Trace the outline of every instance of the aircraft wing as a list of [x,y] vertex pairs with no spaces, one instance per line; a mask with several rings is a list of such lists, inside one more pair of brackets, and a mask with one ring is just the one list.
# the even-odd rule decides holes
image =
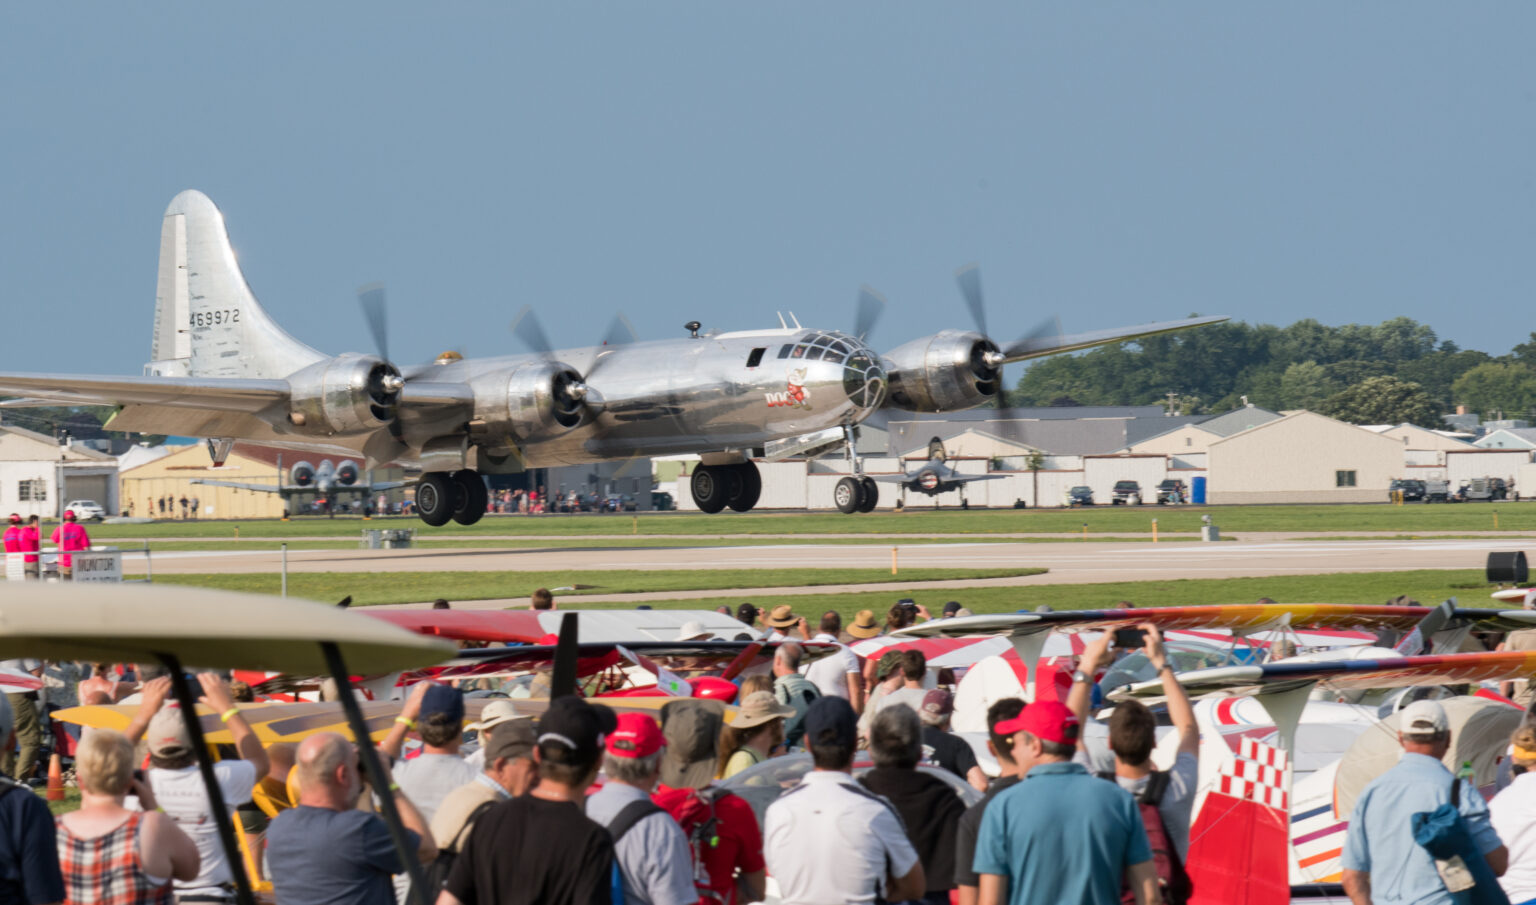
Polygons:
[[290,384],[283,380],[144,376],[118,377],[0,373],[0,394],[25,396],[32,400],[49,400],[56,404],[91,405],[148,405],[254,414],[288,401]]
[[899,484],[906,483],[910,483],[914,478],[904,474],[895,474],[891,475],[864,475],[879,483],[895,483]]
[[1021,361],[1044,356],[1080,350],[1102,345],[1133,340],[1226,321],[1228,316],[1210,316],[1152,323],[1126,328],[1120,328],[1075,334],[1027,338],[1007,347],[1003,351],[1007,362]]
[[354,488],[368,492],[375,492],[388,490],[406,486],[411,482],[399,481],[391,481],[387,482],[375,482],[369,485]]
[[192,479],[189,483],[202,485],[228,487],[249,490],[258,492],[279,493],[295,488],[281,487],[274,485],[203,479]]
[[[1241,604],[1225,605],[996,614],[934,620],[902,629],[892,634],[925,637],[961,637],[969,635],[1026,635],[1052,631],[1096,631],[1129,627],[1144,623],[1156,624],[1161,630],[1227,629],[1240,633],[1280,628],[1365,629],[1395,628],[1408,632],[1430,613],[1433,608],[1332,604]],[[1480,628],[1492,630],[1511,630],[1536,626],[1536,611],[1456,608],[1454,618],[1470,620]]]
[[[1178,680],[1193,697],[1218,692],[1237,696],[1276,694],[1316,682],[1337,690],[1370,689],[1408,686],[1462,684],[1536,677],[1536,652],[1506,651],[1312,662],[1281,662],[1258,665],[1220,667],[1178,674]],[[1132,684],[1108,693],[1111,700],[1159,698],[1163,694],[1159,680]]]

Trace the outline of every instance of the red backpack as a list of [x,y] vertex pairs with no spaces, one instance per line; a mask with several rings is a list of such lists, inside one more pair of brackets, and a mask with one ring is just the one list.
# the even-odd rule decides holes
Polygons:
[[710,886],[710,877],[705,859],[708,851],[718,845],[716,802],[729,792],[717,785],[694,790],[684,800],[681,806],[673,815],[688,841],[690,857],[692,863],[694,879],[700,905],[721,905],[727,900]]
[[[1158,808],[1169,784],[1169,773],[1154,770],[1149,774],[1146,786],[1135,796],[1148,840],[1163,899],[1167,905],[1185,905],[1191,897],[1192,884],[1167,831]],[[1134,905],[1136,898],[1128,885],[1123,885],[1122,897],[1123,905]],[[1113,781],[1116,776],[1112,773],[1100,773],[1100,777]]]

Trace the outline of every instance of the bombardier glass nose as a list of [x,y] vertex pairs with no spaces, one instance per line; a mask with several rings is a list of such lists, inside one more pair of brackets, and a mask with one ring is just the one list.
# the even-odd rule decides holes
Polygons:
[[861,409],[870,410],[877,408],[882,402],[886,387],[886,374],[880,360],[866,349],[857,349],[848,356],[844,366],[843,387],[850,401]]

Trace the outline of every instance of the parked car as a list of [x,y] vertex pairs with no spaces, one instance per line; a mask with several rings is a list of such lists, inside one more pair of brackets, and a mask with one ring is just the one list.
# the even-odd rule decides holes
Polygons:
[[638,505],[634,497],[629,494],[616,494],[605,497],[603,504],[606,511],[615,512],[623,511],[630,512],[637,511]]
[[78,520],[87,520],[102,521],[106,516],[106,511],[99,503],[93,500],[76,500],[70,502],[65,506],[66,510],[73,511]]
[[1068,507],[1089,506],[1095,505],[1091,488],[1085,485],[1079,485],[1070,488],[1067,492],[1065,503]]
[[1158,485],[1156,497],[1157,504],[1177,504],[1189,502],[1189,495],[1184,481],[1176,479],[1166,479]]
[[1112,505],[1140,505],[1142,501],[1142,493],[1139,483],[1133,480],[1122,480],[1115,483],[1112,493]]
[[1442,503],[1451,502],[1453,498],[1450,489],[1450,482],[1443,480],[1431,480],[1425,482],[1425,489],[1423,502],[1428,503],[1438,502]]
[[1471,479],[1459,489],[1458,495],[1462,501],[1471,502],[1476,501],[1491,502],[1507,499],[1508,493],[1506,482],[1502,478],[1488,477]]
[[653,510],[658,511],[671,511],[676,509],[675,501],[671,493],[661,491],[651,491],[651,505]]
[[1424,501],[1426,493],[1426,482],[1414,479],[1398,479],[1391,481],[1389,488],[1389,501],[1394,501],[1396,494],[1401,494],[1403,502]]

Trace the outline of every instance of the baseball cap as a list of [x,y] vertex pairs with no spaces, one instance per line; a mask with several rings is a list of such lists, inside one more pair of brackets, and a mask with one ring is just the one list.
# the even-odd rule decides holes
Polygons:
[[943,612],[945,616],[953,616],[962,608],[958,601],[951,600],[946,603],[943,608]]
[[484,706],[478,721],[471,727],[483,731],[489,730],[504,723],[516,720],[529,720],[530,716],[517,711],[513,703],[506,699],[493,699]]
[[719,740],[724,723],[725,704],[720,701],[698,698],[680,698],[664,703],[660,713],[662,733],[667,743],[662,761],[660,783],[672,788],[702,788],[710,784],[715,775]]
[[500,759],[530,758],[536,743],[536,735],[530,719],[516,719],[493,734],[484,749],[486,766],[490,766]]
[[765,621],[770,626],[776,628],[785,628],[795,626],[799,621],[799,617],[793,613],[791,605],[781,604],[773,608]]
[[465,712],[463,696],[459,689],[435,683],[430,686],[422,699],[419,718],[423,720],[440,714],[446,717],[448,721],[463,721]]
[[1438,702],[1429,700],[1419,700],[1410,704],[1400,712],[1399,728],[1404,735],[1418,736],[1438,735],[1449,730],[1448,718],[1443,707]]
[[930,689],[924,696],[921,705],[921,714],[936,717],[946,716],[953,713],[953,697],[947,690],[940,688]]
[[594,704],[575,696],[564,696],[553,701],[539,722],[537,741],[541,750],[541,755],[554,762],[578,766],[594,763],[602,749],[605,736],[616,728],[616,719],[613,711],[604,705]]
[[854,748],[857,743],[857,717],[847,699],[827,694],[813,701],[804,716],[805,738],[806,744],[824,747]]
[[630,712],[619,715],[616,720],[616,728],[607,736],[605,748],[609,755],[624,758],[638,758],[650,756],[665,746],[666,741],[655,719],[644,713]]
[[882,681],[895,671],[901,669],[902,655],[899,650],[888,650],[878,659],[876,667],[876,681]]
[[877,636],[880,632],[880,627],[872,610],[867,609],[858,611],[853,622],[847,629],[849,635],[856,638],[865,639]]
[[1060,744],[1075,745],[1078,741],[1080,730],[1078,719],[1065,705],[1058,701],[1038,701],[1028,706],[1017,718],[997,723],[993,730],[999,736],[1007,737],[1022,731],[1042,740]]
[[9,522],[13,524],[19,524],[22,520],[20,515],[16,513],[11,513],[9,516]]
[[192,751],[192,744],[182,716],[181,708],[176,703],[167,703],[159,709],[151,719],[144,737],[153,756],[165,758],[181,756]]

